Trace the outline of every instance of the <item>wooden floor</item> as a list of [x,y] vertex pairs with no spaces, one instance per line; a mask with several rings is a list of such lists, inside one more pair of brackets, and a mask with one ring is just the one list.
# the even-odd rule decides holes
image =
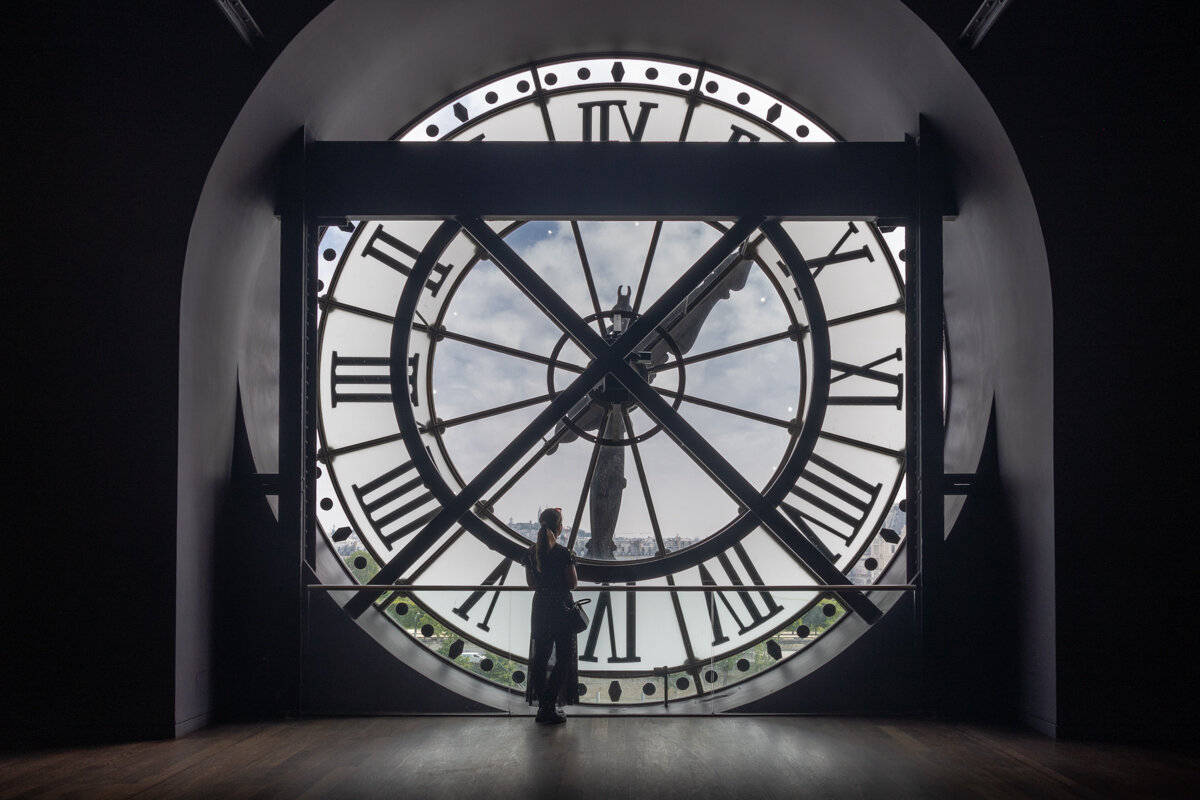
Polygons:
[[377,717],[303,720],[213,727],[173,741],[55,750],[0,756],[0,798],[355,798],[388,797],[481,799],[486,798],[655,798],[949,798],[1200,797],[1200,762],[1194,754],[1111,745],[1055,742],[1029,732],[922,721],[800,717],[572,718],[564,726],[542,727],[527,718],[459,717]]

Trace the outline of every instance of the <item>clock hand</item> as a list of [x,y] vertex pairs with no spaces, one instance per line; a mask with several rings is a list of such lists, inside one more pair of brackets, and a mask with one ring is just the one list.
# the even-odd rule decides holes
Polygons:
[[[667,318],[663,325],[678,352],[686,353],[693,347],[707,318],[716,304],[745,287],[753,261],[748,238],[736,251],[725,258],[685,299]],[[600,560],[615,560],[614,535],[626,484],[624,447],[599,444],[589,495],[591,538],[587,547],[587,556]],[[623,415],[610,413],[609,404],[586,396],[572,410],[573,417],[583,411],[580,421],[583,431],[606,425],[600,433],[603,439],[618,440],[624,435]],[[610,342],[627,330],[632,313],[631,289],[623,293],[618,286],[618,298],[612,309],[612,321],[607,337]],[[671,349],[667,337],[659,333],[650,349],[650,367],[665,362]],[[569,431],[559,437],[559,444],[579,438],[577,432]],[[560,435],[566,423],[558,422],[554,435]],[[555,452],[556,444],[547,453]],[[646,380],[654,379],[652,372]],[[590,403],[592,407],[582,411]]]
[[[675,441],[720,485],[747,510],[821,581],[831,585],[852,583],[823,549],[779,510],[777,492],[786,489],[786,484],[770,487],[763,495],[645,381],[637,381],[638,373],[631,364],[616,359],[609,371],[623,380],[649,416],[662,426]],[[792,459],[811,455],[828,400],[828,385],[817,382],[814,387],[808,420],[798,439]],[[814,339],[812,368],[815,375],[826,375],[831,366],[823,306],[818,303],[809,308]],[[806,264],[794,244],[788,239],[779,222],[762,223],[763,232],[789,264]],[[862,590],[837,591],[838,596],[868,623],[874,623],[883,613]],[[812,281],[806,269],[795,273],[803,280]]]
[[[625,471],[625,447],[601,444],[599,449],[589,497],[591,536],[587,553],[589,557],[604,560],[615,560],[614,536],[624,488],[626,484]],[[622,413],[611,413],[602,435],[606,439],[621,439],[625,431]]]
[[[731,254],[697,287],[688,296],[661,326],[668,334],[680,353],[687,353],[694,345],[706,320],[717,303],[745,287],[750,270],[754,263],[752,246],[748,238]],[[665,362],[671,349],[666,337],[659,333],[648,348],[652,354],[651,366],[657,366]]]
[[[566,424],[562,420],[557,424],[554,434],[559,440],[547,453],[548,455],[553,454],[559,444],[568,443],[578,438],[577,430],[591,430],[598,429],[607,410],[605,403],[597,402],[590,396],[585,396],[572,409],[570,418],[574,419],[579,413],[583,412],[574,429],[558,436]],[[630,301],[632,287],[625,287],[624,293],[619,285],[617,291],[618,299],[611,309],[612,323],[607,327],[606,336],[608,342],[614,341],[628,326],[632,308]],[[591,408],[583,409],[592,403]]]
[[[592,537],[587,551],[591,557],[604,560],[615,560],[614,535],[621,505],[623,491],[626,485],[624,446],[600,444],[589,499],[591,530]],[[631,286],[624,293],[618,285],[617,301],[613,307],[612,323],[607,334],[611,342],[627,329],[632,313]],[[627,398],[627,392],[622,388],[619,395],[610,404],[616,407],[609,414],[602,437],[608,440],[620,440],[624,434],[622,395]]]

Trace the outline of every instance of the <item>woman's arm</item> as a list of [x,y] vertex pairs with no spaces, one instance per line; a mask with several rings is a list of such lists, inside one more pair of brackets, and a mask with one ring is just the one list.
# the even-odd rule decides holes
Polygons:
[[568,563],[566,566],[566,582],[568,590],[573,590],[577,588],[578,582],[576,568],[574,563]]

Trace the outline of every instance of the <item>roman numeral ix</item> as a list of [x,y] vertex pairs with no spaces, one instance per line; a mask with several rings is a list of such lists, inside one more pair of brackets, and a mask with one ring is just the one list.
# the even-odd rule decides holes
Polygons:
[[886,387],[887,394],[880,395],[872,394],[837,395],[831,392],[828,401],[830,405],[865,406],[893,406],[898,410],[902,408],[903,390],[903,374],[890,374],[874,368],[890,360],[902,361],[902,351],[898,347],[894,353],[884,356],[864,365],[858,365],[837,361],[831,361],[831,368],[841,373],[831,378],[831,385],[852,376],[867,379],[875,382],[871,386],[875,388]]

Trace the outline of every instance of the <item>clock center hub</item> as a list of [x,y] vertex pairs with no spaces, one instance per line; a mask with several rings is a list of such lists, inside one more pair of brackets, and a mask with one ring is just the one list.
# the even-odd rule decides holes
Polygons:
[[[599,386],[589,394],[593,400],[605,404],[610,407],[618,406],[627,411],[636,406],[631,391],[611,374],[606,376]],[[637,372],[642,380],[649,382],[654,378],[648,373],[653,360],[651,350],[634,352],[626,360]],[[611,342],[616,337],[609,337]]]
[[[561,434],[563,443],[579,437],[601,445],[627,447],[638,444],[657,434],[662,428],[657,424],[639,433],[631,426],[621,426],[621,435],[613,436],[600,428],[610,418],[633,421],[631,414],[640,408],[629,389],[609,373],[556,426],[555,435]],[[667,330],[660,326],[640,347],[625,358],[643,381],[652,386],[656,383],[677,411],[682,402],[686,378],[681,349]],[[616,341],[639,315],[629,307],[627,294],[621,296],[617,307],[610,311],[585,317],[585,323],[594,324],[600,320],[605,330],[605,341],[611,344]],[[548,393],[557,394],[556,373],[561,371],[568,381],[572,375],[571,367],[561,359],[563,349],[570,340],[564,333],[559,339],[551,353],[547,370]]]

